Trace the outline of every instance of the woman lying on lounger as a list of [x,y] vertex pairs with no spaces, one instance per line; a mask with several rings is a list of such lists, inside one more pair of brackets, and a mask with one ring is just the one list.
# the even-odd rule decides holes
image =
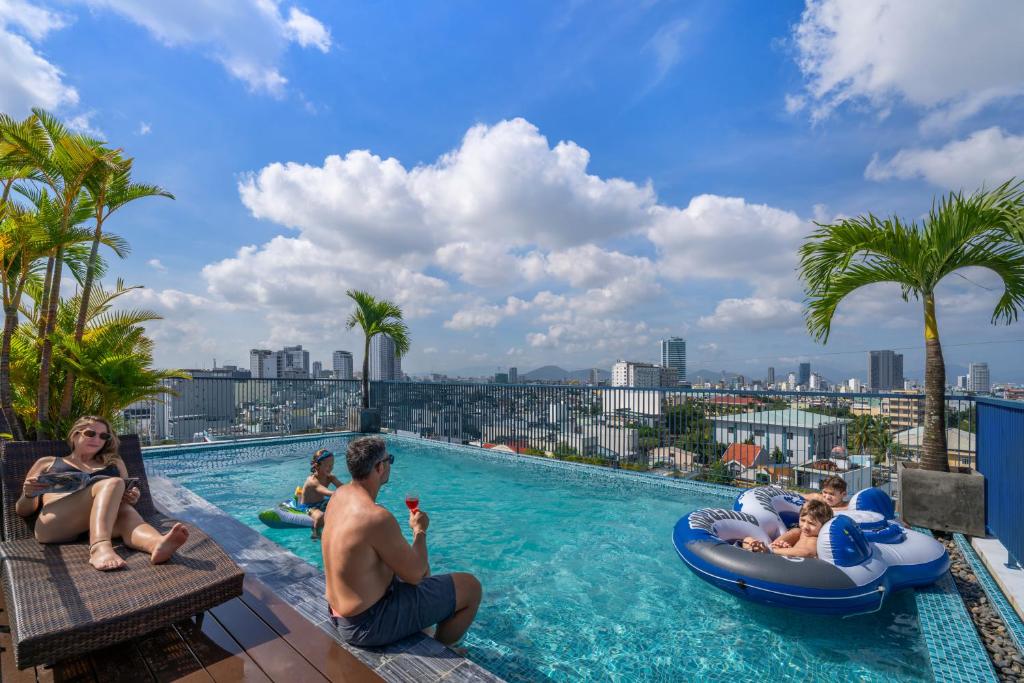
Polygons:
[[[97,570],[112,570],[125,567],[127,563],[113,551],[112,538],[120,537],[128,547],[149,553],[153,564],[164,562],[188,539],[188,528],[179,523],[163,536],[143,520],[133,507],[142,493],[136,485],[126,490],[127,469],[117,453],[118,439],[107,421],[100,417],[84,416],[75,423],[67,437],[73,453],[65,457],[43,457],[36,461],[30,469],[23,485],[22,496],[16,501],[16,513],[27,518],[38,510],[39,515],[35,525],[35,537],[41,543],[60,543],[72,541],[85,531],[89,532],[90,562]],[[69,493],[52,492],[54,476],[61,473],[85,473],[85,487]]]

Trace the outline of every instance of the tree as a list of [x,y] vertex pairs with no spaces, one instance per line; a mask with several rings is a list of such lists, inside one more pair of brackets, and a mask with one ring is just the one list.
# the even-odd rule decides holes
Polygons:
[[383,334],[391,338],[395,346],[396,353],[400,358],[408,352],[410,344],[408,329],[402,318],[402,311],[397,305],[387,300],[379,299],[364,291],[350,289],[345,294],[356,303],[356,308],[346,321],[346,329],[351,330],[357,326],[363,331],[365,340],[362,376],[362,405],[364,409],[369,407],[369,354],[371,339],[379,334]]
[[781,449],[777,444],[773,450],[771,454],[771,461],[776,464],[783,464],[786,462],[786,458]]
[[52,192],[52,202],[57,208],[59,217],[51,230],[52,247],[48,257],[39,313],[39,382],[37,390],[37,420],[40,434],[44,438],[51,433],[48,414],[50,383],[50,370],[53,346],[52,338],[60,295],[61,282],[70,235],[77,227],[76,219],[88,198],[82,190],[96,174],[112,166],[117,155],[116,151],[103,149],[98,142],[83,135],[71,132],[55,117],[41,109],[33,109],[33,114],[22,126],[6,126],[3,131],[6,155],[10,162],[35,169],[36,178]]
[[921,225],[895,217],[881,219],[871,214],[819,225],[800,249],[799,273],[807,295],[805,315],[809,332],[819,341],[827,343],[836,310],[840,302],[859,288],[878,283],[896,283],[901,287],[903,300],[915,299],[922,303],[926,354],[925,381],[925,415],[922,464],[928,470],[949,471],[945,427],[945,370],[935,307],[936,287],[945,277],[967,266],[991,269],[1002,281],[1004,291],[992,313],[992,322],[1014,323],[1024,305],[1024,245],[1015,240],[1010,228],[1024,222],[1024,183],[1008,182],[991,191],[982,190],[968,196],[953,191],[936,202]]
[[[141,198],[157,196],[174,199],[174,196],[159,186],[136,183],[131,180],[132,158],[122,159],[117,155],[111,164],[99,167],[96,173],[86,180],[85,189],[93,210],[94,232],[80,299],[80,305],[75,330],[75,340],[80,343],[83,337],[94,279],[100,270],[101,264],[98,253],[99,246],[103,241],[104,234],[103,230],[104,224],[114,212],[131,202]],[[63,388],[60,417],[65,420],[71,415],[72,398],[76,376],[72,370],[66,377]]]

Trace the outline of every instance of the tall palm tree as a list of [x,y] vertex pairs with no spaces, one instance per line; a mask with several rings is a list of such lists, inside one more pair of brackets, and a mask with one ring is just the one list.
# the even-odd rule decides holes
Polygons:
[[895,217],[880,219],[870,214],[818,226],[801,248],[799,271],[807,295],[805,315],[808,330],[818,341],[827,342],[836,309],[841,301],[859,288],[878,283],[896,283],[901,287],[903,300],[915,299],[922,302],[926,356],[925,379],[925,417],[922,464],[927,470],[948,471],[944,401],[946,377],[935,307],[935,289],[946,276],[969,266],[989,269],[1002,280],[1004,290],[992,313],[992,323],[1015,321],[1024,305],[1024,246],[1012,239],[1009,227],[1024,219],[1024,184],[1010,181],[991,191],[982,190],[968,196],[956,191],[934,203],[922,225]]
[[[117,150],[106,150],[96,141],[68,130],[58,119],[42,109],[34,109],[28,126],[4,129],[4,139],[10,158],[25,166],[34,167],[40,179],[53,193],[53,200],[60,208],[59,232],[66,233],[76,227],[73,219],[87,199],[82,189],[99,172],[112,166],[118,155]],[[48,413],[50,390],[49,379],[53,345],[51,336],[54,328],[65,258],[65,244],[58,239],[48,260],[42,295],[43,306],[40,311],[40,374],[37,395],[37,417],[40,435],[45,438],[50,433]]]
[[[80,343],[84,334],[92,287],[100,264],[98,250],[104,234],[103,227],[105,222],[113,213],[127,204],[140,198],[158,196],[174,199],[173,195],[159,186],[131,182],[133,159],[116,157],[112,164],[99,167],[94,175],[85,182],[85,191],[89,196],[93,210],[94,230],[91,248],[84,280],[75,332],[75,340]],[[73,394],[76,377],[74,371],[70,371],[65,380],[62,393],[60,415],[61,419],[66,419],[71,415]]]
[[391,338],[394,343],[397,356],[401,357],[408,352],[410,344],[408,329],[402,318],[402,310],[391,301],[376,298],[365,291],[349,290],[345,294],[355,302],[356,308],[346,321],[346,329],[351,330],[357,326],[363,331],[365,339],[362,378],[362,408],[369,408],[369,354],[371,339],[378,334],[383,334]]

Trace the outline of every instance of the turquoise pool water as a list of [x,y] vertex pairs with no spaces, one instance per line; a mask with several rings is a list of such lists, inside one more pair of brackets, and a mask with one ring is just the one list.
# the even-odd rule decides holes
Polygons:
[[[455,449],[397,439],[388,446],[397,455],[389,484],[382,489],[379,502],[393,512],[408,533],[405,491],[419,491],[422,508],[431,515],[429,546],[433,572],[471,571],[483,581],[484,602],[466,641],[471,659],[510,681],[709,680],[930,681],[932,677],[912,592],[893,595],[880,613],[848,619],[807,616],[742,602],[697,579],[679,559],[671,544],[671,529],[679,517],[693,508],[725,504],[720,496],[639,485],[627,479],[596,477],[586,471],[527,466]],[[336,437],[290,444],[235,446],[155,460],[157,467],[246,524],[315,565],[322,566],[319,543],[310,540],[308,529],[271,530],[258,521],[257,513],[290,495],[307,471],[308,455],[322,446],[343,454],[346,440]],[[344,461],[340,458],[335,471],[345,480]]]

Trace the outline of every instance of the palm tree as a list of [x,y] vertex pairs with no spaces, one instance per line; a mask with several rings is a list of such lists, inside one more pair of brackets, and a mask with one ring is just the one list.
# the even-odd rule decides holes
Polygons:
[[52,115],[41,109],[34,109],[28,125],[4,128],[4,137],[8,158],[24,167],[33,167],[39,178],[53,192],[53,202],[61,209],[54,249],[48,258],[39,319],[40,333],[40,374],[37,395],[37,419],[41,436],[46,437],[50,432],[48,413],[50,385],[49,379],[53,345],[51,337],[55,324],[65,257],[66,242],[64,236],[76,226],[74,219],[88,199],[82,190],[95,175],[110,168],[118,156],[118,151],[103,149],[98,142],[83,135],[72,133]]
[[848,425],[848,440],[850,449],[852,452],[860,454],[868,452],[872,441],[872,436],[875,430],[875,418],[871,415],[856,415]]
[[345,294],[355,302],[356,308],[346,321],[346,329],[350,330],[357,326],[363,331],[365,339],[362,378],[362,405],[364,409],[369,407],[369,354],[371,339],[378,334],[383,334],[391,338],[395,346],[396,355],[400,357],[408,352],[410,344],[408,329],[402,318],[402,310],[391,301],[376,298],[367,292],[356,290],[348,290]]
[[992,313],[992,323],[1015,321],[1024,305],[1024,246],[1013,239],[1009,228],[1024,220],[1024,184],[1010,181],[991,191],[982,190],[968,196],[953,191],[936,202],[921,225],[894,217],[880,219],[871,214],[818,226],[801,248],[799,271],[807,295],[805,315],[809,332],[819,341],[827,342],[836,309],[841,301],[859,288],[878,283],[896,283],[901,287],[904,300],[916,299],[922,302],[926,356],[925,379],[925,419],[921,465],[928,470],[948,471],[944,401],[946,376],[936,315],[935,294],[937,286],[947,276],[966,267],[988,268],[1001,278],[1004,290]]
[[[144,197],[158,196],[174,199],[173,195],[159,186],[136,183],[131,181],[132,158],[124,159],[117,157],[110,166],[102,166],[85,184],[85,191],[89,196],[93,210],[94,230],[91,248],[80,299],[80,307],[75,329],[75,341],[81,342],[84,332],[93,283],[100,265],[98,251],[103,235],[104,222],[116,211],[131,202]],[[61,401],[60,418],[65,419],[71,415],[73,393],[76,376],[72,370],[65,379]]]

